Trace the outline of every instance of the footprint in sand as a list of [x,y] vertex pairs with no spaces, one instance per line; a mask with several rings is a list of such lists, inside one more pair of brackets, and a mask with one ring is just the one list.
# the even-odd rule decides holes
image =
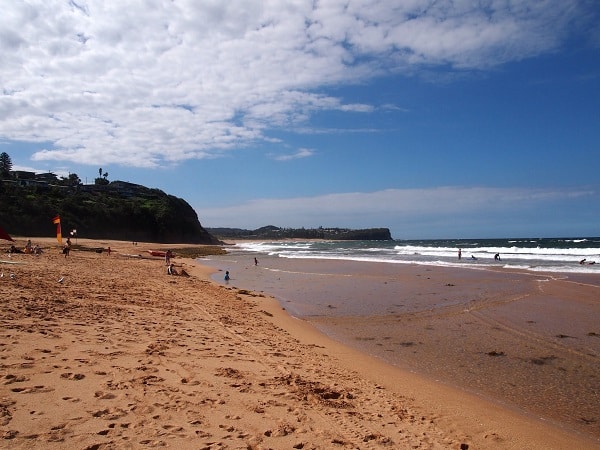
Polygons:
[[146,440],[139,441],[142,445],[150,447],[162,447],[166,446],[166,442],[159,440],[154,440],[146,439]]
[[100,410],[92,413],[93,417],[101,418],[107,420],[116,420],[127,415],[128,413],[120,408],[110,409],[106,409]]
[[10,440],[16,438],[18,434],[18,431],[14,430],[8,430],[0,434],[0,438],[4,439],[5,440]]
[[12,414],[9,408],[16,404],[16,401],[11,400],[7,399],[0,399],[0,426],[4,426],[8,424],[12,419]]
[[97,398],[101,400],[112,399],[116,398],[116,395],[111,393],[105,393],[101,391],[98,391],[93,395]]
[[11,374],[7,374],[4,378],[6,380],[3,384],[7,385],[9,384],[21,382],[29,381],[29,377],[23,376],[19,376]]
[[63,378],[71,380],[81,380],[85,378],[85,375],[81,374],[67,373],[63,373],[62,375],[61,373],[61,378]]
[[42,385],[35,385],[37,386],[29,387],[22,387],[12,388],[11,391],[17,393],[43,393],[55,391],[54,390],[53,388],[46,387]]

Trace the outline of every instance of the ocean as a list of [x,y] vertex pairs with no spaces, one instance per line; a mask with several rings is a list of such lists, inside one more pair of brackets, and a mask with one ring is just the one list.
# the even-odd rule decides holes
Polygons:
[[[429,265],[456,267],[486,268],[490,266],[543,272],[600,273],[600,237],[579,237],[577,238],[535,238],[487,239],[418,240],[366,241],[285,241],[241,242],[229,249],[233,253],[263,254],[285,258],[321,259]],[[495,254],[499,255],[499,261],[494,258]],[[460,248],[462,257],[457,257]],[[579,264],[583,259],[585,264]]]
[[[230,271],[232,286],[265,292],[279,299],[292,315],[303,318],[322,316],[369,316],[375,314],[387,314],[395,300],[406,295],[404,284],[398,284],[397,277],[404,272],[402,268],[420,268],[425,272],[429,266],[444,269],[465,268],[474,275],[492,270],[500,276],[508,277],[516,271],[542,276],[575,277],[594,277],[600,273],[600,237],[578,237],[573,238],[466,239],[440,240],[346,241],[241,241],[227,248],[227,254],[201,260],[221,271],[213,275],[213,280],[223,282],[223,272]],[[413,301],[403,303],[412,311],[431,307],[425,301]],[[449,298],[442,302],[438,302],[436,307],[447,306],[455,300]],[[330,308],[331,299],[337,299],[338,307]],[[254,257],[259,261],[259,266],[254,268]],[[370,294],[375,288],[378,292],[377,297]]]

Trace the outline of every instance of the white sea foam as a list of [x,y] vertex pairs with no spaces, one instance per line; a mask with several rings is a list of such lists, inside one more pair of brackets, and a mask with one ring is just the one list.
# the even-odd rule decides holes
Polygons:
[[[340,260],[402,264],[434,265],[439,266],[484,268],[489,266],[535,271],[581,273],[600,273],[600,238],[574,238],[568,239],[544,240],[527,239],[497,240],[412,241],[283,241],[237,243],[235,247],[236,251],[263,254],[285,258],[317,259]],[[458,259],[458,248],[462,249],[462,259]],[[500,254],[500,262],[494,259],[495,254]],[[584,259],[587,264],[578,264]],[[588,264],[593,261],[599,264]]]

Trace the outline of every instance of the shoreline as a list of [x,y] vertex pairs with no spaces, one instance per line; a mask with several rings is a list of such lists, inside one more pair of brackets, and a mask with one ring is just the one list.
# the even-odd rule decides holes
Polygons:
[[598,425],[597,394],[600,346],[600,330],[594,318],[598,316],[597,295],[600,281],[596,276],[573,274],[568,276],[517,271],[444,268],[420,266],[398,266],[382,263],[277,258],[259,254],[262,268],[247,265],[237,255],[217,258],[211,264],[232,269],[232,285],[273,294],[290,313],[310,322],[319,330],[335,340],[399,368],[500,403],[505,406],[596,438],[600,435]]
[[[484,239],[480,242],[468,240],[462,240],[464,257],[457,257],[456,249],[459,244],[456,240],[397,241],[376,242],[368,241],[299,241],[286,241],[270,242],[258,241],[246,242],[236,241],[230,245],[240,247],[233,250],[237,253],[251,253],[275,255],[297,259],[303,258],[336,261],[379,262],[402,265],[421,265],[430,267],[455,268],[465,268],[485,270],[520,270],[530,273],[548,274],[552,273],[571,274],[600,275],[600,265],[595,265],[594,260],[600,257],[599,248],[574,248],[564,247],[572,240],[560,238],[554,238],[545,243],[538,242],[538,246],[554,244],[558,247],[533,247],[530,240],[522,240],[525,244],[521,247],[513,247],[517,241],[506,239]],[[590,238],[592,247],[600,242],[600,238]],[[587,239],[577,241],[583,246]],[[587,264],[582,263],[591,258]]]
[[178,246],[140,243],[137,247],[118,241],[91,241],[98,246],[112,245],[113,255],[74,251],[65,259],[54,241],[43,256],[19,255],[14,258],[24,263],[14,267],[15,279],[3,277],[0,286],[5,301],[1,327],[0,363],[5,374],[0,389],[0,434],[12,448],[138,448],[142,447],[219,448],[376,448],[594,448],[599,442],[457,390],[427,380],[378,360],[330,339],[306,321],[291,317],[273,296],[219,284],[210,280],[212,268],[200,261],[175,258],[176,265],[186,270],[191,277],[168,277],[161,258],[134,258],[127,256],[151,247],[174,248]]

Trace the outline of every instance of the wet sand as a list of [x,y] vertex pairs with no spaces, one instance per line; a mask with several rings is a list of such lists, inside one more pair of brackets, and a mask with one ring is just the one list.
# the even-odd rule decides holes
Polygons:
[[232,283],[271,293],[294,315],[308,320],[323,332],[337,340],[394,365],[476,394],[600,440],[600,280],[599,276],[530,273],[522,271],[460,269],[397,264],[275,258],[261,255],[259,267],[255,267],[242,256],[230,255],[219,258],[219,267],[228,267],[232,272]]
[[325,337],[306,321],[293,318],[269,295],[235,286],[236,275],[229,286],[220,286],[209,280],[210,269],[187,259],[175,257],[177,271],[184,269],[190,276],[168,276],[163,259],[147,257],[146,250],[163,246],[112,241],[78,241],[90,247],[112,247],[112,254],[75,250],[66,259],[52,240],[46,240],[44,255],[2,255],[0,283],[0,448],[93,450],[152,448],[201,449],[304,449],[349,448],[373,449],[406,448],[422,449],[525,448],[531,449],[596,448],[598,441],[453,388],[400,369]]

